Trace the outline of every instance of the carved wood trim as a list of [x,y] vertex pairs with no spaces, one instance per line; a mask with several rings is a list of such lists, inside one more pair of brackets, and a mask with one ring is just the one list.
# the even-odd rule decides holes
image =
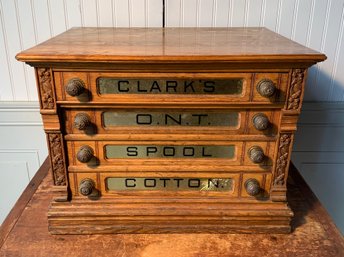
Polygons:
[[54,181],[54,185],[59,186],[64,186],[67,184],[66,181],[66,164],[64,159],[63,150],[62,135],[59,133],[48,133],[49,149],[50,151],[51,165],[53,176]]
[[289,110],[298,110],[301,106],[302,99],[303,93],[303,85],[305,77],[305,69],[295,69],[292,71],[291,78],[291,83],[290,85],[288,97],[286,109]]
[[56,102],[55,99],[53,89],[52,77],[50,68],[37,68],[37,78],[39,90],[39,92],[41,96],[41,108],[44,109],[55,109]]
[[280,135],[276,162],[276,166],[274,179],[273,184],[275,186],[284,186],[285,184],[287,172],[289,161],[290,149],[292,141],[292,134],[288,133],[285,133]]

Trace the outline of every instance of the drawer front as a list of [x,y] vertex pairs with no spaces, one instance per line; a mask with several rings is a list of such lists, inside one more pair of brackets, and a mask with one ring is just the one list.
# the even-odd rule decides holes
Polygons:
[[69,164],[73,167],[70,171],[81,169],[86,170],[111,171],[115,171],[123,167],[143,170],[154,166],[161,169],[174,169],[181,170],[184,166],[188,171],[197,170],[197,167],[203,166],[203,169],[213,170],[225,167],[230,170],[239,169],[234,166],[241,166],[241,170],[250,166],[260,170],[265,170],[270,169],[273,162],[274,156],[275,142],[255,141],[194,141],[190,142],[180,141],[67,141]]
[[280,110],[255,109],[253,110],[247,109],[163,109],[165,108],[154,109],[148,107],[139,109],[83,109],[77,108],[64,110],[64,116],[66,132],[73,140],[73,133],[76,137],[81,135],[94,137],[115,139],[120,133],[122,139],[126,135],[130,138],[144,138],[146,134],[165,135],[172,134],[187,135],[194,134],[223,135],[263,135],[269,137],[273,137],[277,134],[280,117]]
[[[129,173],[121,170],[121,172],[109,173],[105,172],[99,173],[70,173],[69,176],[70,185],[73,196],[82,198],[89,197],[94,197],[111,198],[116,197],[120,198],[124,196],[129,197],[149,197],[160,196],[177,198],[190,197],[214,197],[213,202],[218,198],[236,198],[238,197],[250,199],[264,198],[268,197],[271,183],[271,173],[266,173],[220,172],[214,172],[210,174],[202,174],[195,176],[195,174],[187,174],[176,172],[172,175],[163,171],[155,172],[143,172]],[[90,195],[86,196],[81,193],[81,189],[83,186],[83,182],[88,180],[92,182],[93,191]],[[257,184],[258,191],[253,192],[251,187],[246,184],[253,181]]]
[[64,72],[54,71],[54,78],[56,89],[56,93],[58,101],[65,101],[77,103],[110,103],[114,105],[153,104],[159,105],[184,103],[189,104],[195,103],[199,104],[212,103],[218,104],[223,103],[227,104],[230,103],[236,104],[252,102],[259,103],[284,103],[288,81],[288,73],[108,73],[86,72]]
[[[250,199],[254,200],[268,198],[275,156],[276,136],[279,132],[280,116],[280,105],[284,103],[288,81],[288,73],[164,73],[107,73],[85,72],[54,72],[57,99],[61,107],[61,113],[67,148],[69,181],[72,194],[75,198],[96,197],[112,198],[131,197],[200,197],[209,196],[215,199]],[[79,95],[71,95],[66,88],[72,80],[81,82],[84,91]],[[80,193],[84,185],[92,186],[93,194],[86,196]],[[274,91],[271,96],[263,95],[269,86],[273,85]],[[252,194],[252,185],[259,186],[259,192]],[[269,109],[263,107],[262,104],[269,104]]]

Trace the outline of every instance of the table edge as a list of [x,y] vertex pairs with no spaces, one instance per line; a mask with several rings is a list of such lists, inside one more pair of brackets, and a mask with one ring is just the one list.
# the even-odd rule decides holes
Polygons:
[[22,213],[29,202],[32,198],[41,183],[48,173],[49,168],[50,164],[49,158],[47,157],[27,186],[7,216],[0,227],[0,248],[2,247],[11,231],[15,226]]

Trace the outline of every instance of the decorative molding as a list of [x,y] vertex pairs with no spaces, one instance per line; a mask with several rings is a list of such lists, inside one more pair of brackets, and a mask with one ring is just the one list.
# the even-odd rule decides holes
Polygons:
[[281,114],[282,114],[280,126],[281,131],[296,131],[297,127],[297,123],[299,115],[288,115],[288,112],[286,111],[282,111]]
[[275,186],[284,186],[285,184],[285,180],[287,171],[288,163],[288,159],[290,152],[290,147],[292,139],[292,134],[288,133],[286,133],[280,135],[278,152],[277,155],[277,160],[276,165],[275,176],[273,184]]
[[290,85],[288,98],[286,110],[297,110],[300,108],[302,99],[303,91],[303,86],[305,75],[305,69],[294,69],[292,72],[291,79],[291,83]]
[[51,70],[48,68],[37,68],[38,79],[39,85],[39,89],[41,96],[41,108],[44,109],[55,109],[55,102],[53,90],[52,81]]
[[30,126],[30,127],[34,126],[43,127],[42,119],[40,113],[39,102],[0,102],[0,127],[9,126],[23,127]]
[[55,186],[65,186],[66,184],[66,165],[64,161],[63,152],[62,137],[60,133],[48,133],[48,137],[50,152],[51,163],[54,181]]
[[310,102],[304,101],[302,107],[302,113],[304,113],[308,111],[320,111],[324,112],[343,111],[344,109],[344,103],[342,102]]
[[0,112],[13,111],[18,111],[16,110],[25,111],[38,111],[39,113],[39,102],[37,101],[14,101],[16,102],[10,101],[0,101]]

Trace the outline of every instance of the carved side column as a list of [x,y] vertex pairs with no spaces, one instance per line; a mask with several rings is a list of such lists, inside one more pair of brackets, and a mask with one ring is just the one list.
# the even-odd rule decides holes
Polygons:
[[47,139],[52,175],[54,183],[54,191],[58,192],[58,197],[54,200],[61,201],[66,201],[68,197],[67,190],[68,179],[67,178],[67,167],[65,155],[63,135],[62,136],[59,119],[57,113],[57,109],[54,84],[53,80],[52,71],[50,68],[36,68],[36,76],[38,92],[40,100],[40,107],[45,131],[47,135]]
[[55,186],[66,186],[67,184],[66,173],[66,165],[64,159],[62,134],[60,133],[47,133],[47,137],[49,148],[50,155],[51,159],[51,166],[54,183]]
[[285,109],[291,112],[295,111],[299,114],[301,107],[304,94],[304,87],[306,76],[306,70],[304,69],[293,69],[292,72],[291,76],[291,80],[288,92],[288,98],[286,104]]
[[53,83],[52,73],[50,68],[36,68],[36,75],[38,90],[40,101],[40,106],[42,111],[47,111],[47,110],[55,113],[56,115],[56,102]]
[[283,110],[282,109],[281,116],[280,133],[278,138],[276,152],[275,151],[276,161],[274,167],[274,171],[272,183],[271,198],[274,201],[286,201],[286,186],[293,142],[294,136],[297,126],[297,122],[301,109],[304,92],[304,87],[306,76],[306,69],[295,69],[291,71],[291,77],[287,94],[287,100]]

